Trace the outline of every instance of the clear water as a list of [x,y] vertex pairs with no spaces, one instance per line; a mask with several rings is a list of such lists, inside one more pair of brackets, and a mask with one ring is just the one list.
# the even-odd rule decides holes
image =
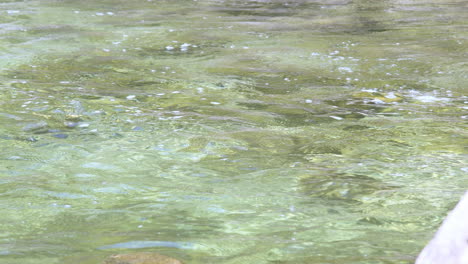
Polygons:
[[0,262],[7,264],[100,263],[107,255],[126,252],[153,251],[172,256],[189,263],[251,263],[300,264],[411,263],[468,185],[466,156],[467,136],[467,2],[454,0],[396,0],[378,1],[354,0],[239,1],[225,0],[25,1],[3,0],[0,6]]

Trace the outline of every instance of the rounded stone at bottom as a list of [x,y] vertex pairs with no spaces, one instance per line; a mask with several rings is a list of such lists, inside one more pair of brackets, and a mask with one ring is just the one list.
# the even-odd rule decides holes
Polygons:
[[108,258],[104,260],[103,264],[184,264],[180,260],[156,253],[146,252],[136,252],[138,253],[118,254],[112,255],[108,257]]

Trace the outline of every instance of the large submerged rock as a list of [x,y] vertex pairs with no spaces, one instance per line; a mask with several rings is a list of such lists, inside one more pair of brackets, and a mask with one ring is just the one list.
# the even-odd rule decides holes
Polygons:
[[113,255],[104,260],[103,264],[183,264],[182,262],[176,259],[156,253],[146,252],[136,252],[138,253],[119,254]]
[[466,192],[457,205],[444,221],[434,237],[430,242],[423,250],[416,261],[416,264],[468,264],[468,192]]

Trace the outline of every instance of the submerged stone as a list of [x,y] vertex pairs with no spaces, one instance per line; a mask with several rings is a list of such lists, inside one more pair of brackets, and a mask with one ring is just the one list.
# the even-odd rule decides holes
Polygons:
[[65,139],[69,137],[68,136],[67,134],[60,133],[58,134],[54,134],[53,137],[61,139]]
[[390,190],[398,187],[383,182],[377,179],[363,175],[348,174],[340,173],[329,173],[331,174],[319,175],[311,175],[300,179],[300,183],[302,192],[310,197],[314,197],[322,199],[331,200],[353,202],[359,202],[366,196],[372,195],[377,192],[384,190]]
[[25,125],[22,129],[23,131],[28,132],[39,133],[43,133],[47,132],[47,130],[48,124],[44,121],[38,121],[40,122],[30,123]]
[[108,257],[108,258],[104,260],[103,264],[182,264],[182,262],[174,258],[163,255],[157,253],[145,252],[135,252],[137,253],[120,254],[112,255]]

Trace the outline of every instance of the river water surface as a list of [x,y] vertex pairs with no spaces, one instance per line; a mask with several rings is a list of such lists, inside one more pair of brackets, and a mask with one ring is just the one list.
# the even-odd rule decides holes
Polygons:
[[466,157],[467,81],[467,3],[455,0],[301,0],[289,1],[267,0],[192,0],[62,0],[27,1],[1,0],[0,13],[0,262],[7,264],[99,264],[108,254],[147,251],[170,255],[191,264],[320,264],[411,263],[468,186]]

